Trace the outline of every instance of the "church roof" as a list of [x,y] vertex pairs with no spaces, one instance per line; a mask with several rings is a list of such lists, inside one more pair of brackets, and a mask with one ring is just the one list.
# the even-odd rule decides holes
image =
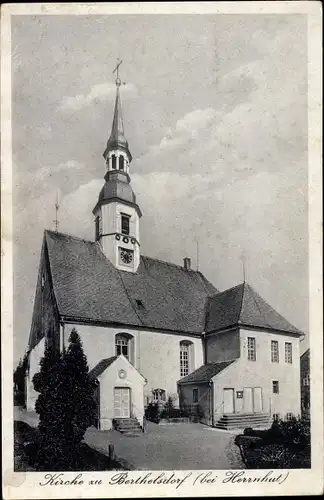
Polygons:
[[206,383],[210,381],[213,377],[222,371],[236,360],[230,360],[228,361],[214,363],[210,363],[203,365],[193,372],[184,377],[178,381],[178,384],[195,383]]
[[218,331],[232,326],[241,325],[258,327],[302,335],[302,332],[292,325],[282,316],[278,313],[248,284],[243,283],[209,298],[208,302],[206,328],[207,333]]
[[218,292],[199,271],[187,270],[180,266],[148,257],[142,256],[139,267],[136,274],[118,270],[103,254],[98,243],[46,230],[45,234],[54,291],[59,313],[63,317],[93,322],[111,323],[198,334],[204,331],[207,297]]

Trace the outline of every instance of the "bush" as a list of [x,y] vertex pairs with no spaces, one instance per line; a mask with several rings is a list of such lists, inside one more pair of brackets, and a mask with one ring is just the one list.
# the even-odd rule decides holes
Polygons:
[[248,468],[303,468],[310,467],[310,426],[309,421],[298,418],[293,418],[289,420],[282,420],[274,421],[270,429],[266,430],[262,430],[247,428],[244,431],[243,436],[236,436],[235,443],[240,449],[243,460]]
[[158,404],[156,403],[149,403],[145,411],[145,418],[156,423],[159,423],[161,416],[161,410]]

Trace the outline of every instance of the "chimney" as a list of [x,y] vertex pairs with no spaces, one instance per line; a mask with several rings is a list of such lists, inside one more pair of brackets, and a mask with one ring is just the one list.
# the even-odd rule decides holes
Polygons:
[[183,266],[185,270],[191,270],[191,259],[187,257],[186,256],[183,260],[184,264]]

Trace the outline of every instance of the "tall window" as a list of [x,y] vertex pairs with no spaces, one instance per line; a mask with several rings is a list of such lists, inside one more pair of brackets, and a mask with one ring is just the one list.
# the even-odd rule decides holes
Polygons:
[[271,361],[274,362],[278,363],[279,361],[279,346],[278,341],[271,341]]
[[194,388],[193,391],[193,399],[192,397],[193,403],[197,403],[198,401],[198,388]]
[[132,362],[133,356],[132,349],[133,351],[133,339],[131,335],[124,333],[120,333],[115,336],[115,355],[117,356],[121,354],[122,354],[131,362]]
[[122,171],[124,171],[124,165],[125,163],[124,156],[120,155],[122,156],[119,156],[119,169]]
[[193,355],[193,343],[188,341],[181,341],[180,344],[180,377],[183,377],[187,375],[192,371],[193,365],[192,359]]
[[117,159],[116,155],[113,154],[111,158],[112,160],[112,169],[116,169],[117,165]]
[[121,214],[121,230],[122,234],[130,235],[130,216],[125,214]]
[[286,342],[285,345],[285,363],[289,363],[292,364],[292,343]]
[[248,360],[255,361],[256,361],[256,343],[255,338],[251,337],[248,337]]
[[273,388],[273,393],[275,394],[279,394],[279,381],[274,381],[272,382]]

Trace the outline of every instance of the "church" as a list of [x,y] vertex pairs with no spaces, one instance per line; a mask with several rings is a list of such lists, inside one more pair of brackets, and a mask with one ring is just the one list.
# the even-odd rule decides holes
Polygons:
[[94,224],[94,241],[89,241],[55,231],[45,230],[43,239],[28,348],[29,366],[26,377],[26,410],[33,410],[38,394],[33,388],[32,377],[38,372],[46,341],[53,349],[63,350],[72,328],[76,328],[81,338],[89,366],[90,374],[96,382],[98,410],[97,427],[102,430],[113,429],[115,421],[135,419],[143,427],[145,408],[150,402],[165,401],[171,396],[176,406],[199,409],[200,421],[207,425],[224,428],[246,425],[250,422],[261,423],[273,418],[300,414],[300,341],[303,334],[278,313],[246,282],[221,292],[200,272],[192,269],[190,258],[185,257],[181,266],[141,254],[140,221],[142,214],[131,185],[131,152],[124,132],[120,91],[121,82],[117,72],[115,101],[111,132],[103,155],[105,162],[104,182],[93,210]]

